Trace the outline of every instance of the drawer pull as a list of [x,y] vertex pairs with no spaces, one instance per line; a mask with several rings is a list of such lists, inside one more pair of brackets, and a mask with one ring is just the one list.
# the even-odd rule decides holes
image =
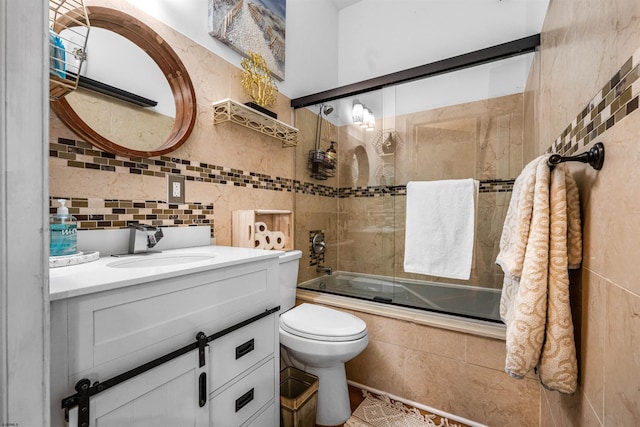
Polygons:
[[254,339],[252,339],[242,344],[235,349],[236,355],[236,360],[244,356],[254,350]]
[[254,396],[254,390],[252,387],[252,389],[237,399],[236,398],[235,405],[235,412],[237,412],[253,400]]
[[200,407],[204,407],[206,405],[207,401],[207,383],[206,372],[205,374],[204,372],[200,374],[199,379],[199,405]]

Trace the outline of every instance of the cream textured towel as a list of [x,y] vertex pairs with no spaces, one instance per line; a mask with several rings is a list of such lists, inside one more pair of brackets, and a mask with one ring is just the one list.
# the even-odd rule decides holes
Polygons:
[[420,182],[408,182],[407,187],[407,198],[405,236],[404,271],[414,273],[465,280],[469,279],[472,265],[477,197],[479,182],[473,179],[461,179]]
[[496,260],[505,273],[500,309],[501,317],[507,326],[505,371],[515,378],[521,378],[537,366],[541,382],[545,387],[565,393],[573,393],[577,385],[577,364],[573,328],[569,300],[568,268],[579,268],[582,251],[578,189],[565,164],[557,165],[552,172],[547,164],[548,155],[544,155],[529,163],[516,180],[500,243],[500,252]]

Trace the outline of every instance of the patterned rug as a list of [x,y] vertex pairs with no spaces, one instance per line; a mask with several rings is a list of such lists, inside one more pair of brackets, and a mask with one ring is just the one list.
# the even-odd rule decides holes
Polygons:
[[[383,395],[379,396],[375,395],[363,390],[365,398],[363,402],[359,405],[344,425],[346,427],[462,427],[458,424],[452,423],[446,418],[430,414],[421,414],[419,410],[415,408],[409,408],[402,403],[391,400],[388,396]],[[436,424],[436,418],[440,418],[439,424]]]

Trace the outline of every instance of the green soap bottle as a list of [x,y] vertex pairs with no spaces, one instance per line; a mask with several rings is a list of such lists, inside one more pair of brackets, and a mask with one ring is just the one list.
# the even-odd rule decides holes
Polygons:
[[50,216],[50,256],[65,256],[72,255],[77,253],[77,219],[68,213],[68,209],[65,205],[66,199],[58,199],[60,205],[57,209],[57,213]]

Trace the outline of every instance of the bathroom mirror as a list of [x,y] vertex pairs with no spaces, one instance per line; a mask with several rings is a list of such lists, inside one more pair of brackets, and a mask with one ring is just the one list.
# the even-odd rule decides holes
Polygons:
[[[89,37],[96,31],[96,38],[112,31],[113,44],[120,47],[105,52],[87,49],[86,67],[92,67],[96,63],[110,63],[120,64],[118,72],[122,73],[120,80],[134,80],[133,74],[145,76],[158,74],[165,79],[157,85],[158,89],[153,98],[159,101],[157,107],[149,108],[138,106],[101,94],[81,88],[56,101],[51,101],[51,107],[61,121],[87,142],[105,151],[125,156],[152,157],[173,151],[185,142],[194,127],[197,112],[194,88],[186,69],[172,48],[153,30],[132,16],[110,8],[88,6],[87,10],[92,27]],[[146,66],[127,68],[128,60],[123,60],[126,43],[138,48],[136,54]],[[60,25],[67,17],[57,20]],[[168,98],[163,105],[160,100]],[[128,88],[124,90],[135,92]]]

